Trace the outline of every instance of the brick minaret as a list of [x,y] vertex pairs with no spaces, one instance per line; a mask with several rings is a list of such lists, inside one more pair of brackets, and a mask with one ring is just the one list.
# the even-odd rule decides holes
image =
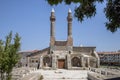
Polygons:
[[50,27],[51,25],[50,34],[50,46],[53,46],[55,42],[55,14],[53,13],[55,13],[54,9],[52,9],[50,19],[51,23]]
[[70,9],[69,9],[67,18],[68,24],[68,41],[67,45],[69,46],[73,46],[73,42],[72,33],[72,13]]

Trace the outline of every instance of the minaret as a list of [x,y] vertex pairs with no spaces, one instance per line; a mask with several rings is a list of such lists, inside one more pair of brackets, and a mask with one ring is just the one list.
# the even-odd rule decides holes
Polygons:
[[68,24],[68,41],[67,45],[70,46],[74,45],[73,44],[72,33],[72,14],[71,9],[69,9],[67,18]]
[[70,37],[71,36],[72,38],[72,13],[70,9],[69,9],[67,18],[68,24],[68,37]]
[[55,14],[53,13],[55,13],[54,9],[52,9],[50,19],[51,23],[50,27],[51,25],[50,34],[50,46],[54,45],[55,41]]

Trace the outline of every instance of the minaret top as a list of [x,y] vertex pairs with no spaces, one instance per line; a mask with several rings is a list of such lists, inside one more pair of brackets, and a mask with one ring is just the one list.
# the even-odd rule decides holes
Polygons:
[[55,20],[55,13],[53,12],[55,12],[53,7],[52,9],[50,19],[50,21],[54,22]]
[[72,12],[70,8],[69,7],[67,19],[69,23],[70,22],[72,21]]
[[55,12],[54,8],[53,7],[51,12]]
[[70,8],[69,8],[68,12],[71,13],[72,12]]

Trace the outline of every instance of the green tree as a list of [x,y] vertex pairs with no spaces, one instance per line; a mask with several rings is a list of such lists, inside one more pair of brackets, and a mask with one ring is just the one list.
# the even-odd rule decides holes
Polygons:
[[12,33],[11,31],[7,37],[6,36],[6,40],[4,43],[1,39],[0,42],[0,68],[1,80],[4,80],[4,75],[6,72],[6,80],[11,80],[11,75],[12,77],[11,73],[14,66],[15,66],[19,59],[19,55],[16,53],[19,51],[20,47],[20,38],[18,34],[19,33],[16,33],[13,41],[12,40]]
[[106,16],[106,17],[108,20],[106,23],[106,28],[112,32],[116,32],[119,27],[120,29],[120,0],[45,0],[49,3],[47,4],[53,5],[57,5],[63,2],[67,3],[65,4],[67,5],[71,5],[69,4],[74,3],[76,4],[77,2],[77,6],[79,3],[79,6],[75,8],[74,12],[75,11],[74,15],[77,19],[77,20],[81,22],[85,20],[84,19],[85,17],[90,18],[93,16],[95,16],[96,12],[96,2],[100,3],[104,3],[102,2],[107,1],[106,7],[104,8],[104,12]]
[[4,50],[3,42],[4,41],[0,40],[0,72],[1,76],[0,74],[1,78],[0,76],[1,80],[5,79],[4,78],[5,68],[5,62],[4,64],[5,60],[4,55],[5,57]]

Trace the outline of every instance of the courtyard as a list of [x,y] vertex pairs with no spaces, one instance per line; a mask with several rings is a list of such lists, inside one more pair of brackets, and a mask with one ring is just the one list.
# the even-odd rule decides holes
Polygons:
[[67,70],[63,69],[60,69],[56,70],[41,70],[35,71],[39,73],[40,71],[41,75],[43,75],[43,80],[87,80],[87,70]]
[[[26,67],[21,67],[23,68],[15,68],[12,73],[13,74],[12,79],[13,80],[88,80],[88,78],[92,80],[97,80],[101,79],[104,80],[108,79],[109,80],[119,80],[120,78],[120,70],[116,69],[115,71],[115,69],[111,70],[113,69],[101,68],[89,68],[91,69],[86,68],[86,70],[74,70],[60,69],[52,70],[38,69]],[[117,79],[110,79],[112,78],[119,78]]]
[[67,70],[63,69],[51,70],[45,70],[42,69],[38,70],[32,71],[28,74],[23,76],[24,77],[19,80],[39,80],[40,76],[42,76],[42,79],[40,80],[87,80],[87,72],[89,71],[85,70]]

